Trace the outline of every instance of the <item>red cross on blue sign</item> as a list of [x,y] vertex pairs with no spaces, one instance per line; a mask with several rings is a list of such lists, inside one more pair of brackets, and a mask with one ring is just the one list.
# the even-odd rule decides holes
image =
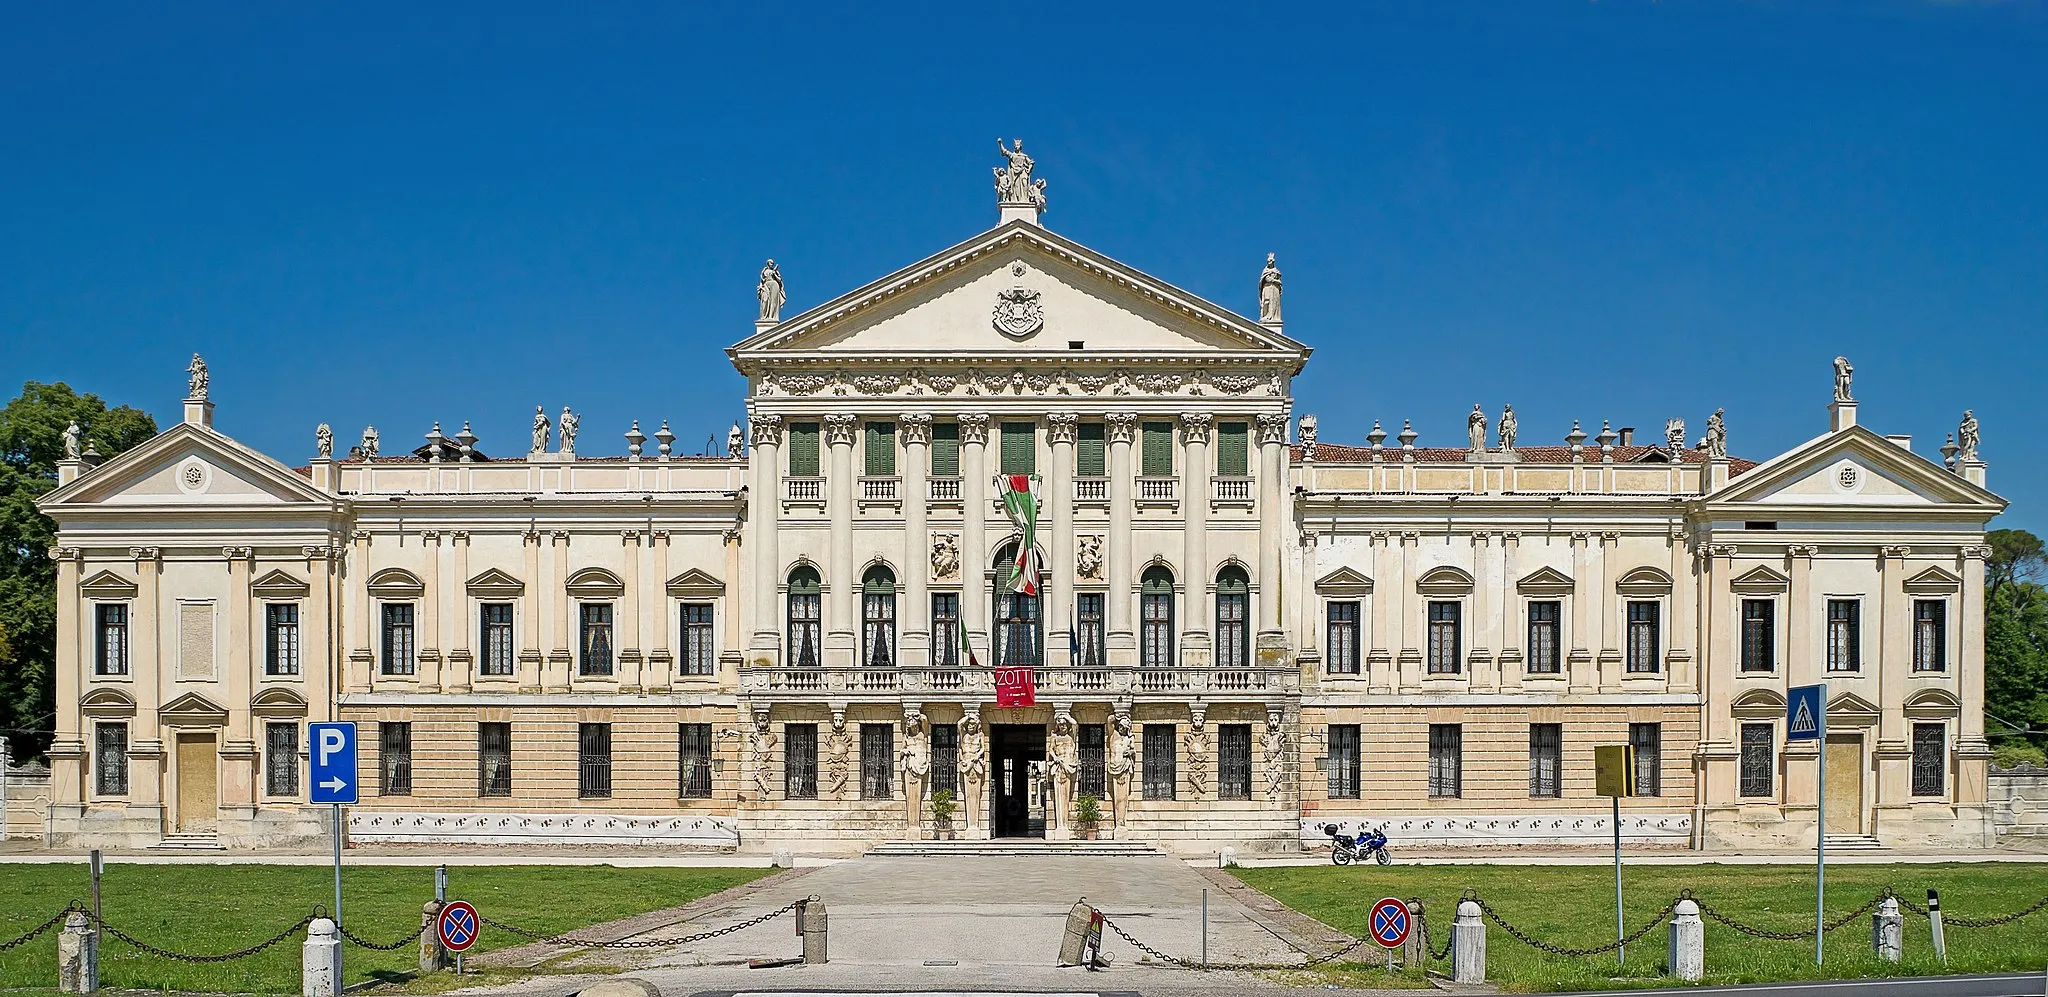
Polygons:
[[1401,946],[1408,937],[1412,927],[1406,903],[1396,898],[1383,898],[1375,903],[1371,910],[1371,938],[1384,948],[1393,949]]
[[436,929],[441,944],[450,952],[463,952],[474,944],[479,933],[480,917],[473,906],[463,901],[451,901],[442,910],[436,920]]

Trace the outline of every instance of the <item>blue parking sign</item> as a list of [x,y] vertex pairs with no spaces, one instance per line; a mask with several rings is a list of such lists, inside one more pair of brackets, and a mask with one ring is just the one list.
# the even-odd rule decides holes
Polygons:
[[308,723],[308,735],[310,743],[310,779],[309,802],[315,804],[352,805],[358,803],[357,739],[356,724],[352,722]]
[[1787,729],[1786,738],[1787,742],[1823,740],[1825,736],[1825,711],[1826,685],[1823,683],[1789,688],[1787,699]]

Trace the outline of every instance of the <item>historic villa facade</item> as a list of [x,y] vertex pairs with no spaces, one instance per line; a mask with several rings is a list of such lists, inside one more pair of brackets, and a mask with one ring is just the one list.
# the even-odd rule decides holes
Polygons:
[[[1722,847],[1811,845],[1818,807],[1830,833],[1888,844],[1986,842],[1982,619],[1984,526],[2005,504],[1987,490],[1972,418],[1938,463],[1858,424],[1847,362],[1838,359],[1828,432],[1761,464],[1729,457],[1720,412],[1694,444],[1675,420],[1655,442],[1573,429],[1563,445],[1520,446],[1514,418],[1472,413],[1467,447],[1425,448],[1375,427],[1363,447],[1320,443],[1290,388],[1310,350],[1282,332],[1280,273],[1269,258],[1254,320],[1200,299],[1043,228],[1043,187],[1020,149],[1004,150],[997,227],[789,319],[773,262],[760,279],[761,321],[727,356],[749,380],[748,426],[723,457],[672,456],[668,430],[628,432],[629,456],[579,456],[577,417],[537,415],[529,454],[484,457],[466,426],[405,456],[378,455],[375,432],[339,459],[323,425],[314,461],[293,469],[217,431],[206,369],[196,357],[182,423],[101,467],[72,454],[42,508],[59,522],[60,665],[50,833],[65,842],[267,845],[320,837],[325,809],[305,805],[305,723],[338,718],[360,724],[365,790],[347,825],[355,842],[609,843],[834,850],[933,833],[932,795],[955,793],[960,836],[1070,836],[1078,796],[1102,799],[1101,834],[1178,848],[1299,846],[1327,823],[1388,823],[1397,842],[1595,844],[1609,835],[1607,803],[1591,787],[1595,745],[1634,743],[1643,795],[1624,804],[1624,835],[1638,843]],[[994,483],[1013,474],[1036,480],[1038,592],[1012,591],[1020,538]],[[1826,746],[1785,743],[1785,689],[1829,683]],[[1034,666],[1036,706],[997,707],[994,667]]]

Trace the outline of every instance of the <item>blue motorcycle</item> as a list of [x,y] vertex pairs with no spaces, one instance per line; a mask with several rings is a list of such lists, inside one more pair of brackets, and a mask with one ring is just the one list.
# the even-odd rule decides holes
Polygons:
[[1331,839],[1331,859],[1334,864],[1341,866],[1370,858],[1382,867],[1391,863],[1384,826],[1368,829],[1356,836],[1342,834],[1338,824],[1326,824],[1323,829]]

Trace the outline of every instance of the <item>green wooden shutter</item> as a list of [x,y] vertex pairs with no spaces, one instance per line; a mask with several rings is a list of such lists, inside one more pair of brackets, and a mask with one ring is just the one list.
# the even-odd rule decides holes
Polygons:
[[930,474],[936,477],[957,477],[959,473],[959,437],[957,423],[941,423],[932,425],[931,462]]
[[1248,424],[1243,422],[1224,422],[1218,428],[1217,473],[1221,476],[1248,476]]
[[1001,471],[1005,474],[1029,474],[1035,472],[1035,423],[1005,423],[1001,426]]
[[1166,477],[1173,475],[1173,431],[1170,423],[1160,422],[1147,422],[1142,425],[1141,477]]
[[873,477],[887,477],[896,475],[896,461],[895,424],[890,422],[867,422],[866,427],[866,475]]
[[815,422],[791,423],[789,430],[789,477],[815,477],[819,475],[819,424]]
[[1106,476],[1106,453],[1105,426],[1101,423],[1083,423],[1078,425],[1077,460],[1076,473],[1081,476]]

